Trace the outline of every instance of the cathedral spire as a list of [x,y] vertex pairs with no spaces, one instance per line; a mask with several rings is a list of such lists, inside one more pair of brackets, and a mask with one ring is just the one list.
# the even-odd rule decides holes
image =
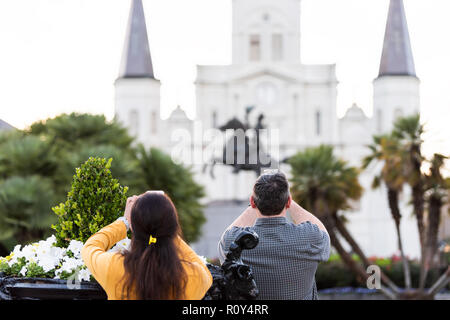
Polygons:
[[383,49],[378,77],[395,75],[416,76],[414,63],[411,46],[407,23],[403,2],[403,0],[390,0],[389,10],[386,27]]
[[132,0],[125,41],[119,74],[119,78],[154,78],[154,75],[150,51],[142,0]]

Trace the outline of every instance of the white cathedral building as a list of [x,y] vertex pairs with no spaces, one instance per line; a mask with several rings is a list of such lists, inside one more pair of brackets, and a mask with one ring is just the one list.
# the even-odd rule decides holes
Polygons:
[[[232,118],[245,119],[247,107],[253,106],[248,122],[255,124],[257,116],[264,113],[264,125],[278,132],[277,156],[280,161],[307,147],[326,143],[334,146],[336,154],[356,166],[360,166],[362,157],[367,154],[373,135],[390,131],[397,117],[418,112],[420,108],[419,101],[420,81],[416,75],[404,8],[402,0],[391,0],[389,8],[379,74],[373,82],[373,117],[369,119],[357,105],[350,106],[343,118],[337,118],[337,87],[336,68],[335,64],[309,65],[301,63],[301,0],[232,0],[232,63],[226,66],[197,66],[196,93],[196,119],[190,120],[179,106],[166,121],[160,118],[160,82],[154,75],[142,0],[132,0],[120,72],[115,84],[115,116],[143,145],[158,147],[170,154],[174,145],[171,134],[180,128],[192,136],[196,125],[201,124],[203,130],[220,127]],[[256,175],[251,171],[243,171],[233,175],[231,166],[219,165],[215,167],[215,178],[202,170],[202,165],[195,165],[196,180],[206,187],[205,214],[207,221],[203,229],[203,236],[194,246],[198,253],[210,257],[216,257],[217,242],[222,232],[240,213],[247,204]],[[371,182],[378,169],[375,165],[362,173],[360,179],[366,192],[352,211],[346,214],[349,228],[368,256],[387,256],[397,253],[397,244],[394,224],[391,218],[384,189],[371,190]],[[403,209],[402,232],[406,255],[417,257],[420,251],[415,219],[412,217],[408,189],[402,195]],[[289,168],[282,165],[281,169],[289,175]]]

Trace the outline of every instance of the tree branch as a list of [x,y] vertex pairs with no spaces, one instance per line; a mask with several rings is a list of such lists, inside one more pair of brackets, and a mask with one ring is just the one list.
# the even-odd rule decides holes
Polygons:
[[450,266],[449,266],[446,271],[427,292],[430,296],[433,296],[440,292],[449,282],[450,280]]

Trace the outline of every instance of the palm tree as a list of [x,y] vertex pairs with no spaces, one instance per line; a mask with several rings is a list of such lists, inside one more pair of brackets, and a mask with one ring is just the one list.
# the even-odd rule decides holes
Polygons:
[[412,190],[412,198],[414,213],[416,216],[420,242],[422,247],[424,246],[425,238],[424,209],[424,184],[422,172],[421,170],[424,159],[421,153],[421,148],[423,141],[422,136],[424,131],[424,127],[420,122],[420,115],[416,114],[408,117],[398,118],[394,124],[394,128],[392,132],[392,136],[397,139],[404,153],[402,159],[404,166],[404,173],[408,183]]
[[411,289],[411,277],[409,264],[404,252],[400,226],[402,216],[399,205],[399,194],[401,193],[404,182],[403,164],[398,141],[391,136],[387,135],[373,136],[373,142],[369,147],[371,153],[363,159],[362,169],[367,169],[369,165],[375,162],[381,162],[383,166],[380,173],[375,176],[372,183],[372,188],[376,188],[380,187],[381,183],[384,183],[387,189],[387,197],[391,215],[395,223],[398,246],[402,261],[406,289]]
[[56,220],[54,215],[50,214],[49,209],[53,204],[54,198],[51,181],[36,175],[25,177],[19,177],[15,176],[0,182],[0,241],[4,243],[6,247],[10,247],[11,244],[20,243],[24,244],[31,241],[41,239],[51,231],[50,227]]
[[36,174],[46,176],[50,176],[54,174],[57,168],[57,164],[58,160],[55,154],[55,148],[49,141],[35,136],[29,136],[17,131],[14,135],[8,135],[7,139],[0,139],[0,178],[4,179],[10,177],[17,175],[24,176]]
[[[448,191],[450,188],[450,180],[443,177],[441,171],[444,165],[444,161],[449,158],[438,153],[434,155],[430,162],[430,168],[429,173],[425,174],[425,186],[428,205],[427,225],[424,254],[425,254],[424,261],[424,275],[422,281],[425,283],[428,271],[434,266],[434,257],[436,256],[438,245],[438,232],[441,216],[441,210],[445,202],[448,195]],[[423,287],[424,283],[420,285]]]
[[412,191],[412,201],[414,214],[416,218],[421,248],[421,263],[420,278],[419,282],[421,291],[424,289],[428,267],[427,268],[426,254],[425,250],[426,246],[426,228],[424,212],[425,208],[425,178],[422,172],[422,165],[425,159],[422,155],[421,150],[423,140],[422,136],[424,132],[424,127],[420,122],[420,114],[414,115],[396,119],[392,134],[399,142],[403,151],[403,162],[406,180]]
[[[350,253],[345,250],[340,240],[339,235],[345,239],[367,267],[370,263],[355,240],[345,226],[343,218],[338,213],[343,210],[351,208],[351,201],[356,201],[361,197],[363,189],[358,180],[359,170],[353,167],[348,166],[346,162],[335,157],[331,146],[323,145],[318,147],[310,148],[296,154],[288,160],[292,170],[292,183],[291,192],[294,199],[306,209],[316,214],[326,226],[329,233],[331,242],[345,263],[357,276],[360,282],[365,283],[368,277],[364,268],[353,259]],[[382,281],[390,287],[392,291],[398,293],[398,288],[382,273]],[[388,296],[394,297],[393,293],[386,288],[381,288]]]

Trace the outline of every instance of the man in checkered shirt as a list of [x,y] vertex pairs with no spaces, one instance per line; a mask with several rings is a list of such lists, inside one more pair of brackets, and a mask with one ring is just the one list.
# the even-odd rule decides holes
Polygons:
[[[290,195],[288,182],[284,174],[280,172],[268,174],[262,174],[256,181],[250,201],[250,205],[224,232],[218,246],[219,258],[222,264],[231,244],[244,227],[251,227],[259,236],[259,244],[253,250],[244,250],[241,257],[243,262],[251,266],[256,283],[260,292],[258,299],[279,300],[314,300],[318,299],[315,281],[315,273],[319,262],[328,260],[330,252],[330,240],[326,229],[320,220],[297,204]],[[287,220],[286,215],[288,210],[293,223]]]

